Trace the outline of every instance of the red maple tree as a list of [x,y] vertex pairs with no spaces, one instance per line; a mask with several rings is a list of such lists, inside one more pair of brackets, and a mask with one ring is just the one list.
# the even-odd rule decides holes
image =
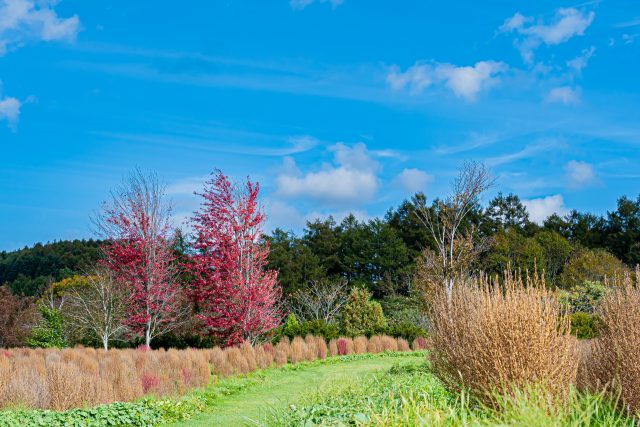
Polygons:
[[267,331],[277,326],[281,316],[275,306],[282,292],[277,282],[277,272],[266,268],[269,245],[263,238],[262,227],[265,218],[257,201],[259,185],[248,180],[240,186],[233,185],[228,178],[219,171],[215,171],[201,195],[204,200],[192,220],[193,229],[196,235],[194,246],[195,251],[190,264],[195,278],[192,284],[191,295],[199,310],[199,317],[212,334],[223,338],[229,346],[249,339],[253,342]]
[[105,205],[102,213],[98,218],[97,224],[106,241],[102,248],[103,254],[102,264],[112,272],[118,284],[126,288],[127,310],[126,323],[134,333],[144,337],[145,345],[149,346],[153,338],[176,327],[183,306],[180,300],[180,287],[176,279],[174,257],[170,245],[171,219],[171,210],[164,198],[164,190],[155,175],[136,170],[117,192],[112,193],[111,203]]

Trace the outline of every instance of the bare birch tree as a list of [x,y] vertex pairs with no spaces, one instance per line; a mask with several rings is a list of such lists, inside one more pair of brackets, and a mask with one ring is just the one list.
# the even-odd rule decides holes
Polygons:
[[93,220],[98,232],[106,241],[102,246],[103,258],[100,264],[110,270],[117,284],[126,290],[127,307],[126,322],[133,332],[142,336],[146,346],[150,345],[152,339],[175,328],[182,322],[187,311],[183,301],[182,289],[177,279],[178,273],[175,263],[175,257],[171,249],[171,234],[173,222],[170,203],[166,196],[165,187],[154,172],[146,172],[136,169],[129,176],[118,190],[112,193],[110,202],[104,204],[103,211]]
[[445,287],[447,294],[451,295],[456,278],[462,277],[467,273],[469,267],[478,254],[478,246],[475,238],[477,231],[473,225],[465,227],[465,221],[469,215],[478,204],[481,194],[491,187],[493,181],[487,168],[481,163],[470,161],[464,163],[453,183],[451,195],[442,200],[435,200],[432,206],[423,205],[418,208],[418,217],[429,232],[435,244],[435,251],[428,250],[424,253],[418,269],[419,274],[422,267],[422,273],[432,274],[435,279]]
[[67,306],[65,310],[66,315],[74,322],[76,326],[92,333],[100,339],[104,349],[108,350],[109,340],[124,332],[126,328],[124,323],[126,310],[126,299],[122,287],[118,286],[109,270],[98,268],[86,277],[86,285],[71,288],[67,296]]

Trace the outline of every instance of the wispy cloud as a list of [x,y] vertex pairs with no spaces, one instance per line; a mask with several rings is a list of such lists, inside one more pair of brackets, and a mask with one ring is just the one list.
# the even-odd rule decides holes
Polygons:
[[586,162],[571,160],[564,166],[567,184],[568,187],[576,189],[583,188],[594,184],[598,182],[593,165]]
[[393,183],[411,194],[420,191],[425,191],[427,186],[434,180],[433,176],[422,170],[414,168],[406,168],[395,177]]
[[511,17],[506,19],[503,24],[499,29],[499,32],[506,33],[511,33],[515,32],[518,36],[515,43],[519,50],[524,61],[529,64],[533,63],[534,57],[534,52],[541,44],[550,45],[557,45],[565,42],[576,36],[582,36],[593,21],[595,17],[595,12],[591,11],[582,11],[575,8],[559,8],[550,21],[546,22],[544,20],[522,15],[519,11]]
[[544,138],[536,142],[527,145],[519,151],[514,152],[492,157],[485,160],[488,166],[494,167],[514,162],[520,160],[533,157],[541,153],[558,149],[564,147],[565,145],[564,141],[556,138]]
[[563,86],[561,87],[557,87],[550,90],[545,98],[547,102],[554,103],[560,103],[566,105],[574,105],[580,102],[580,88],[573,88],[569,86]]
[[43,0],[39,1],[29,0],[3,0],[0,4],[0,57],[9,50],[31,41],[74,41],[79,30],[80,22],[77,15],[67,18],[60,18],[54,9],[57,0]]
[[21,103],[18,99],[10,97],[4,97],[4,98],[0,96],[0,121],[7,121],[8,126],[13,130],[15,130],[19,118],[21,106]]
[[[158,133],[138,133],[96,132],[95,135],[113,140],[119,140],[159,146],[180,147],[185,149],[245,155],[280,157],[306,152],[318,146],[321,142],[315,138],[307,135],[285,136],[249,133],[249,138],[242,133],[238,134],[231,132],[222,132],[218,129],[202,130],[194,135],[193,133],[181,132],[177,128],[174,132]],[[248,139],[252,139],[252,143],[245,143]],[[260,144],[255,143],[260,140]]]
[[334,9],[340,5],[345,1],[343,0],[290,0],[289,4],[290,4],[291,8],[295,10],[302,10],[308,6],[312,5],[314,3],[326,3],[330,4],[333,9]]
[[631,27],[640,26],[640,18],[636,18],[634,19],[614,24],[614,27],[619,28],[626,28]]
[[484,147],[490,146],[505,140],[505,135],[498,133],[489,133],[485,134],[476,132],[471,132],[463,143],[455,145],[453,144],[449,144],[436,147],[435,152],[438,154],[456,154],[474,150]]
[[431,86],[442,85],[448,88],[457,96],[469,101],[474,101],[480,92],[498,83],[498,76],[508,69],[507,65],[501,62],[491,61],[481,61],[472,66],[457,66],[445,63],[433,63],[419,62],[402,72],[398,66],[392,66],[387,78],[387,82],[392,89],[397,91],[406,89],[412,95],[418,95]]
[[582,71],[587,65],[590,59],[594,54],[596,50],[595,46],[591,46],[591,47],[587,49],[583,49],[580,55],[575,58],[571,60],[567,61],[567,66],[572,69],[573,69],[576,74],[580,75]]
[[[136,79],[191,86],[234,88],[261,91],[266,91],[381,102],[389,98],[384,84],[387,68],[379,64],[362,64],[339,66],[296,59],[286,60],[252,60],[203,54],[198,52],[170,51],[126,47],[114,45],[84,44],[73,48],[89,52],[97,52],[108,56],[98,61],[80,60],[66,61],[61,64],[72,69],[116,75]],[[116,56],[115,60],[107,60],[109,55]]]

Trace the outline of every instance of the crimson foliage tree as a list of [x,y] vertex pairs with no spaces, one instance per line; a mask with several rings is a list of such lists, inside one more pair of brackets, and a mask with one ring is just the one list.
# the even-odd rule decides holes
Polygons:
[[190,264],[195,278],[192,284],[191,294],[199,311],[199,317],[213,335],[223,338],[229,346],[248,339],[253,342],[267,331],[277,326],[280,316],[276,304],[282,291],[277,283],[277,272],[265,268],[269,251],[268,243],[264,241],[261,227],[265,219],[257,200],[260,185],[248,179],[240,185],[234,185],[220,171],[216,171],[205,185],[200,208],[191,221],[196,237],[194,245],[195,252]]
[[180,286],[177,282],[174,259],[170,244],[171,218],[170,208],[165,199],[164,190],[156,176],[136,170],[118,191],[113,193],[110,203],[106,204],[96,223],[106,242],[102,247],[104,256],[102,264],[111,271],[117,283],[126,290],[126,323],[134,333],[144,337],[145,345],[149,346],[153,338],[176,327],[181,314]]

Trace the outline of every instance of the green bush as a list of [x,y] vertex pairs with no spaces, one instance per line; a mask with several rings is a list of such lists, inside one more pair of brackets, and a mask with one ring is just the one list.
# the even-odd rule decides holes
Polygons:
[[584,281],[582,284],[573,286],[569,290],[560,292],[560,300],[567,305],[572,314],[580,312],[589,313],[593,313],[597,305],[603,296],[606,290],[605,286],[601,283],[596,281]]
[[327,341],[340,336],[340,330],[337,325],[328,323],[321,319],[304,321],[299,324],[294,314],[290,314],[284,324],[274,332],[274,341],[277,342],[284,336],[285,336],[291,339],[297,336],[302,336],[311,335],[324,337]]
[[414,339],[418,337],[427,337],[428,333],[425,329],[415,325],[411,323],[396,323],[388,326],[383,333],[384,334],[389,335],[396,338],[403,338],[412,343]]
[[39,325],[32,329],[31,333],[26,342],[29,347],[38,348],[62,348],[67,346],[64,334],[63,319],[61,313],[55,309],[47,307],[42,303],[39,308],[42,319]]
[[380,303],[371,300],[371,295],[367,290],[360,288],[353,288],[346,303],[342,313],[341,323],[342,329],[345,335],[352,336],[364,335],[371,331],[385,329],[387,324]]
[[296,314],[289,314],[287,317],[285,322],[282,327],[282,334],[291,338],[295,336],[299,335],[300,329],[300,325],[295,315]]
[[319,320],[304,321],[300,326],[300,331],[299,336],[304,336],[308,335],[321,336],[328,340],[336,338],[340,336],[340,331],[337,325],[328,323],[324,320],[318,319]]
[[571,333],[580,339],[592,339],[599,336],[599,329],[602,325],[602,320],[599,316],[583,312],[577,312],[572,314],[571,315]]
[[423,310],[423,305],[416,296],[388,296],[380,301],[385,317],[389,323],[403,323],[424,326],[429,322]]

